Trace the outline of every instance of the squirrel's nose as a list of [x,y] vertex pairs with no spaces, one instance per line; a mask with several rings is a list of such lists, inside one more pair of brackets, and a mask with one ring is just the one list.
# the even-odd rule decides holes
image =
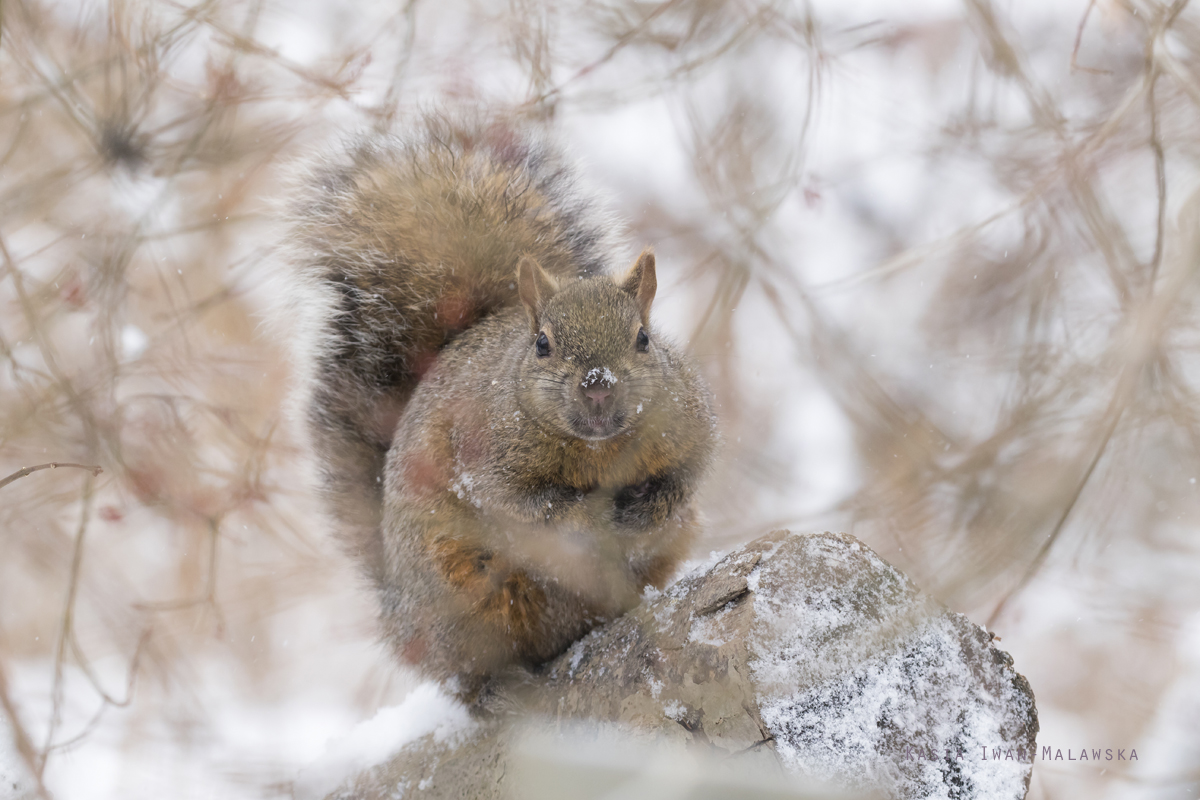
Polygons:
[[611,388],[599,386],[584,389],[584,395],[591,401],[597,405],[601,405],[605,400],[611,396],[612,392]]

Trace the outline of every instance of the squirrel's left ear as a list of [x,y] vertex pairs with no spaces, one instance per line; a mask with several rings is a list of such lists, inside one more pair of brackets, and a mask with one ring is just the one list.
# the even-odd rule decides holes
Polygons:
[[649,325],[649,313],[655,294],[657,286],[655,266],[655,257],[652,247],[647,247],[628,271],[618,281],[619,286],[628,293],[634,296],[638,304],[643,325]]

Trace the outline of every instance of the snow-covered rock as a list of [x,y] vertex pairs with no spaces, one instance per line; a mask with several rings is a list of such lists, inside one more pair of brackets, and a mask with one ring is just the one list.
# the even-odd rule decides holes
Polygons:
[[[361,774],[330,796],[339,798],[555,796],[538,793],[537,776],[546,772],[547,737],[566,743],[556,784],[575,774],[570,797],[601,797],[615,785],[637,787],[639,766],[590,756],[633,746],[648,754],[655,782],[673,773],[699,785],[738,786],[737,797],[810,797],[813,785],[830,784],[852,792],[895,798],[963,800],[1011,800],[1027,793],[1038,726],[1032,691],[985,631],[920,593],[910,580],[854,538],[843,534],[796,535],[780,530],[734,551],[709,568],[689,575],[623,617],[590,634],[538,673],[504,687],[512,711],[478,725],[465,741],[447,742],[428,736],[409,745],[388,763]],[[691,764],[673,772],[663,763]]]

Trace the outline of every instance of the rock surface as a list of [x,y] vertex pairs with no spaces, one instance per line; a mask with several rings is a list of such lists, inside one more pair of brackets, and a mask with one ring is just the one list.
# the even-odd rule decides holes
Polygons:
[[[530,753],[545,755],[547,738],[570,743],[569,752],[604,751],[604,743],[618,740],[669,748],[673,744],[747,782],[745,797],[813,797],[814,780],[879,797],[961,800],[1008,800],[1026,796],[1038,724],[1031,688],[985,631],[921,594],[907,578],[854,538],[843,534],[794,535],[780,530],[737,549],[707,570],[691,574],[621,618],[593,632],[512,692],[515,713],[480,724],[457,741],[417,740],[387,762],[356,777],[330,798],[495,798],[536,796],[529,768]],[[572,797],[600,797],[608,790],[594,768],[587,780],[573,785]]]

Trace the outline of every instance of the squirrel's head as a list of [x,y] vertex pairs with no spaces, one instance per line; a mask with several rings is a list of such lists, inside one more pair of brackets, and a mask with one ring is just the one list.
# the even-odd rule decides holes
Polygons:
[[518,267],[518,290],[529,321],[528,345],[521,365],[521,388],[524,404],[544,423],[566,435],[589,440],[607,439],[629,430],[662,385],[663,360],[650,326],[649,313],[656,289],[655,256],[647,248],[624,275],[583,278],[560,286],[530,256],[523,257]]

